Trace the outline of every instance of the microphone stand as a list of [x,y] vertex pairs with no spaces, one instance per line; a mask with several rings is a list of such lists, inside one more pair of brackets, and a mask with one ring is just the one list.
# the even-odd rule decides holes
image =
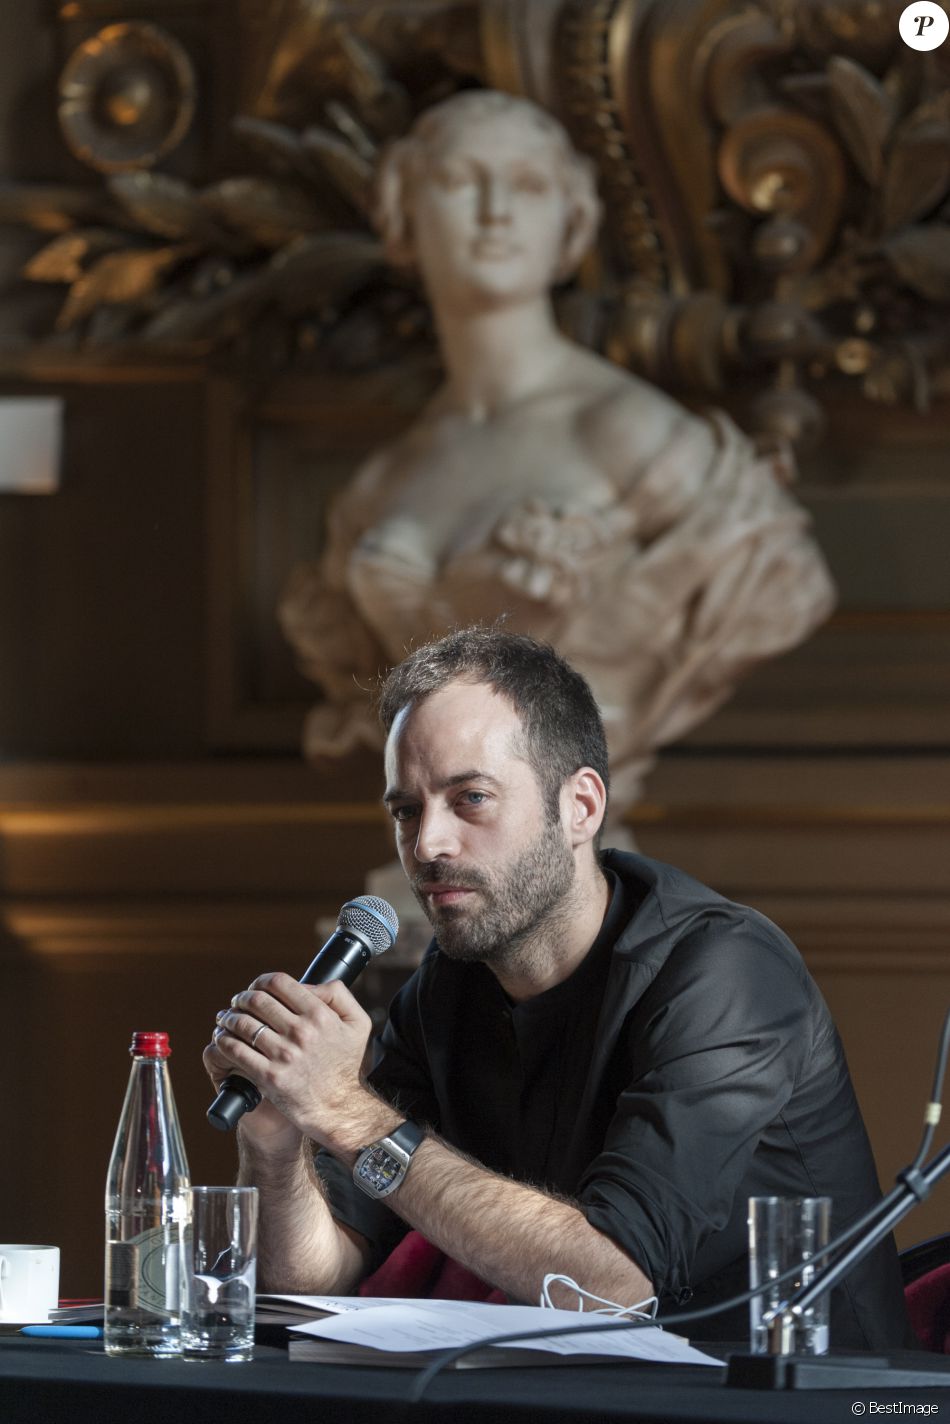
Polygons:
[[912,1167],[899,1174],[898,1182],[879,1205],[869,1226],[841,1256],[825,1265],[808,1284],[801,1287],[768,1314],[770,1353],[765,1355],[737,1354],[730,1356],[726,1385],[762,1389],[950,1387],[950,1358],[930,1354],[918,1366],[916,1355],[910,1354],[895,1367],[887,1357],[868,1355],[814,1356],[794,1355],[796,1331],[807,1310],[846,1276],[930,1191],[933,1186],[950,1168],[950,1144],[924,1168]]

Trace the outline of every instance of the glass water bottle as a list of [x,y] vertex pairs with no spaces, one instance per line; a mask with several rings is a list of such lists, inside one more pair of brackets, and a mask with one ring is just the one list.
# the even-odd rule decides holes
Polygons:
[[104,1339],[105,1351],[112,1355],[172,1356],[180,1353],[180,1289],[186,1231],[190,1216],[190,1178],[167,1063],[170,1052],[167,1032],[134,1032],[131,1048],[132,1068],[108,1172],[105,1200],[106,1225]]

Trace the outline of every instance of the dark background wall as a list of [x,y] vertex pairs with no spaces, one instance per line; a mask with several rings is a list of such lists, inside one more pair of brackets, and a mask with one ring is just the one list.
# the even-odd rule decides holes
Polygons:
[[0,747],[5,758],[200,756],[205,740],[203,683],[204,497],[203,388],[196,382],[82,385],[10,383],[4,394],[59,394],[64,400],[62,485],[55,497],[0,495]]

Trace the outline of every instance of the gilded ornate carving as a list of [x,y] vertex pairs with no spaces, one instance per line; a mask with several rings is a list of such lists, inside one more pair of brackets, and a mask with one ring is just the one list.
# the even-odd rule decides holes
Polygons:
[[[267,361],[392,362],[432,349],[418,285],[384,272],[369,226],[371,175],[382,145],[403,133],[418,110],[462,85],[481,84],[522,92],[557,112],[597,166],[607,216],[602,243],[561,309],[572,332],[665,387],[703,397],[742,387],[746,417],[765,437],[814,435],[828,391],[857,388],[868,400],[927,404],[950,386],[950,88],[945,58],[915,55],[897,37],[898,0],[749,0],[553,0],[394,0],[385,6],[352,0],[241,0],[236,10],[249,38],[234,129],[249,157],[245,168],[189,185],[156,169],[158,147],[129,148],[142,113],[135,82],[110,98],[115,151],[89,146],[99,167],[152,164],[151,172],[111,175],[102,190],[0,189],[0,219],[71,238],[36,254],[24,271],[28,280],[71,284],[56,327],[75,341],[119,341],[150,352],[176,353],[183,342],[210,356],[253,363],[258,332],[250,314],[284,324],[284,338],[266,342]],[[291,271],[313,273],[313,288],[288,297]],[[148,25],[103,29],[141,34]],[[110,311],[98,320],[93,294]]]
[[[692,301],[671,282],[665,291],[643,294],[636,277],[626,277],[626,301],[616,307],[608,338],[612,353],[667,383],[706,390],[730,376],[771,386],[751,407],[750,422],[765,435],[812,439],[820,426],[819,382],[858,383],[867,399],[926,401],[946,384],[950,345],[946,300],[949,235],[946,219],[950,184],[950,93],[938,70],[902,45],[896,28],[900,7],[843,1],[805,6],[770,0],[737,9],[723,0],[672,0],[642,6],[630,25],[632,58],[625,70],[612,69],[609,93],[656,202],[658,227],[666,236],[671,273],[684,273],[693,293],[706,288],[705,320],[690,319]],[[610,42],[617,42],[620,7],[615,7]]]
[[[724,190],[739,206],[753,215],[779,215],[793,218],[802,237],[794,252],[794,266],[811,265],[824,255],[840,223],[845,187],[844,160],[839,146],[821,125],[807,116],[773,107],[760,107],[736,118],[725,132],[718,154],[718,170]],[[774,268],[787,266],[779,253],[773,250],[770,265]]]
[[559,52],[562,0],[480,0],[478,7],[481,48],[484,56],[485,79],[489,87],[508,92],[522,94],[549,109],[556,109],[558,102],[556,67]]
[[612,237],[617,246],[619,264],[635,274],[637,282],[657,290],[664,290],[670,282],[670,265],[648,187],[640,171],[628,138],[613,78],[611,39],[616,22],[627,22],[630,0],[570,0],[563,8],[557,69],[565,114],[580,145],[597,156],[602,189]]
[[194,116],[197,78],[186,50],[174,37],[154,24],[129,22],[109,25],[79,45],[68,60],[60,76],[58,114],[63,135],[73,154],[86,164],[105,173],[152,166],[175,149],[187,133]]

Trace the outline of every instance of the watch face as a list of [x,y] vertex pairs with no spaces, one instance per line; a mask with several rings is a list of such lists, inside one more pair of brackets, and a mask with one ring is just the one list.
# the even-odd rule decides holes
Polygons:
[[368,1188],[378,1194],[384,1194],[395,1184],[404,1172],[404,1165],[381,1145],[376,1145],[366,1151],[363,1155],[359,1164],[359,1175]]

